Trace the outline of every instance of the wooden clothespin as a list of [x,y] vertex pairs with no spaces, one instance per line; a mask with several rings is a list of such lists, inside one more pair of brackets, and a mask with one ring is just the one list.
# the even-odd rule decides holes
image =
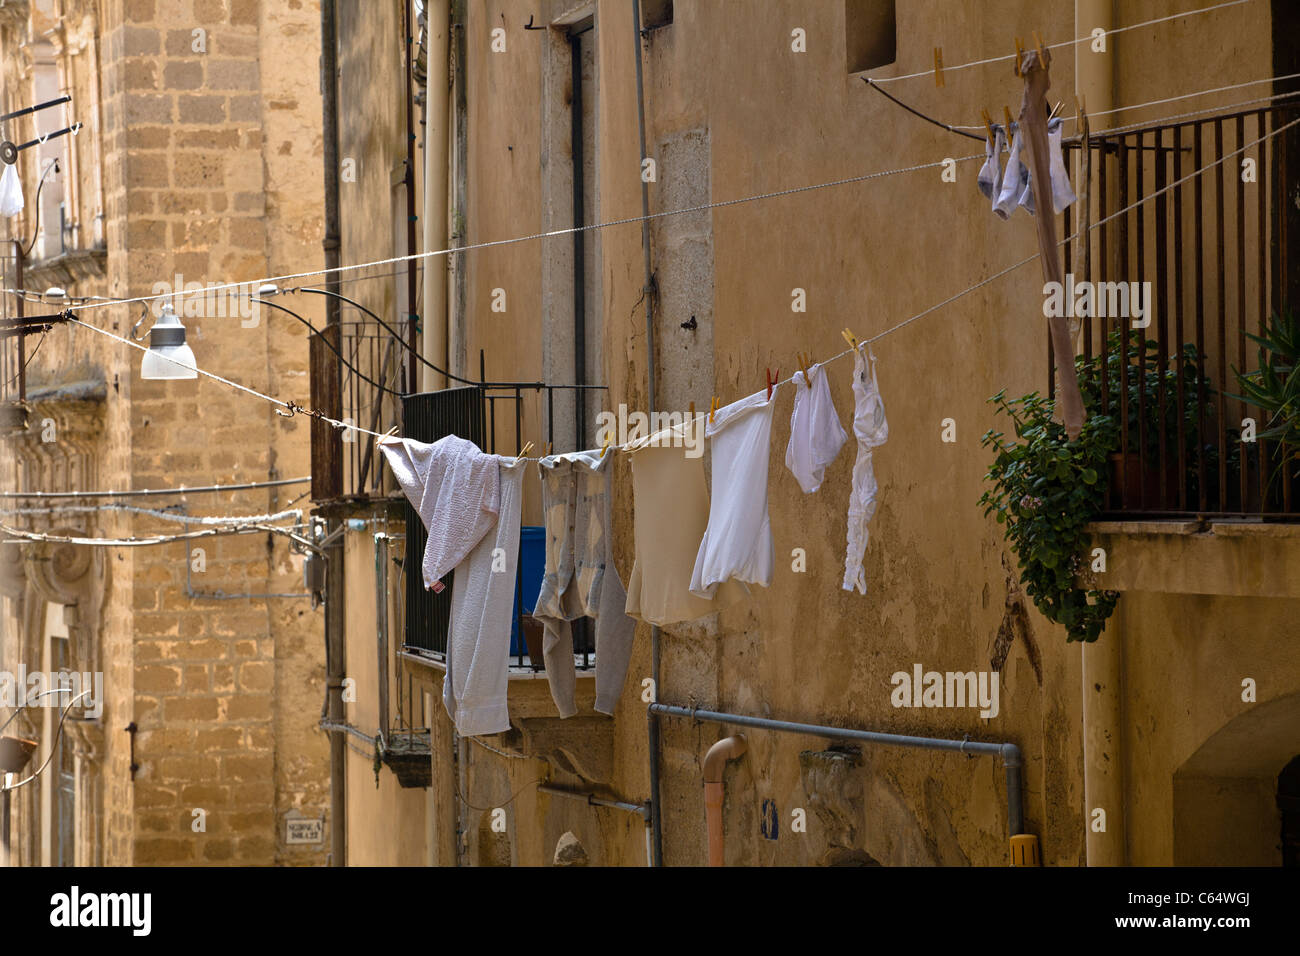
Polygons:
[[936,46],[934,50],[935,76],[936,87],[941,88],[945,86],[943,74],[943,64],[941,48]]
[[523,459],[533,448],[533,443],[529,440],[520,450],[519,454],[516,459],[516,462]]
[[858,347],[858,341],[851,331],[847,328],[843,329],[841,334],[852,349],[856,350]]
[[714,415],[718,407],[718,399],[715,394],[711,399],[710,410],[708,418],[709,425],[714,423]]
[[386,441],[395,436],[398,430],[399,426],[393,426],[383,435],[376,438],[375,441],[375,445],[381,445]]
[[688,416],[690,421],[694,422],[696,415],[695,408],[695,404],[692,400],[689,404],[689,411]]
[[599,457],[603,459],[608,450],[610,446],[610,440],[607,436],[602,446],[601,452]]
[[797,353],[797,359],[801,372],[803,373],[805,386],[811,387],[810,377],[808,370],[808,363],[811,357],[804,353]]
[[1044,42],[1039,32],[1034,30],[1033,34],[1035,42],[1039,65],[1042,69],[1047,67],[1047,61]]
[[1064,104],[1064,101],[1059,101],[1049,114],[1048,119],[1049,122],[1055,118],[1062,108]]
[[1023,42],[1021,38],[1015,37],[1015,50],[1016,56],[1014,68],[1014,72],[1017,77],[1022,76],[1021,67],[1023,56]]
[[1004,104],[1004,116],[1006,127],[1006,132],[1009,137],[1011,135],[1012,117],[1009,108]]
[[986,109],[982,109],[981,114],[985,125],[989,143],[995,143],[995,136],[991,121],[990,115]]
[[550,457],[552,452],[552,442],[548,441],[545,446],[544,457]]

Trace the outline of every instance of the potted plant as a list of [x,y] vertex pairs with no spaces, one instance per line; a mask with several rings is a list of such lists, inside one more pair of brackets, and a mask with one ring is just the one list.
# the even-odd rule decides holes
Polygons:
[[[1300,459],[1300,320],[1287,308],[1264,324],[1264,335],[1245,334],[1260,347],[1257,370],[1245,373],[1233,366],[1233,372],[1244,395],[1230,395],[1258,408],[1264,413],[1263,430],[1257,433],[1257,438],[1277,442],[1286,448],[1285,454],[1291,459]],[[1285,469],[1277,468],[1274,473],[1275,479],[1280,473],[1286,481]],[[1274,455],[1280,452],[1279,446],[1274,446]]]
[[982,445],[994,449],[994,459],[985,478],[993,484],[979,499],[986,516],[994,513],[1017,557],[1024,588],[1044,616],[1066,628],[1067,640],[1093,642],[1099,637],[1117,602],[1118,592],[1078,586],[1089,538],[1085,529],[1104,505],[1104,476],[1108,457],[1117,446],[1116,422],[1107,415],[1090,414],[1077,440],[1070,441],[1062,424],[1054,419],[1054,403],[1035,392],[1018,399],[1006,399],[1005,390],[989,399],[1011,422],[1014,439],[992,429],[982,437]]
[[[1117,446],[1107,457],[1110,486],[1121,501],[1175,507],[1178,501],[1180,449],[1188,466],[1184,486],[1187,501],[1198,501],[1200,473],[1193,465],[1206,457],[1207,496],[1217,497],[1220,449],[1217,440],[1202,439],[1202,435],[1216,437],[1215,390],[1203,367],[1203,358],[1194,344],[1186,343],[1162,365],[1158,342],[1145,338],[1139,329],[1110,332],[1103,351],[1089,359],[1079,358],[1076,363],[1081,394],[1090,415],[1104,412],[1118,424],[1122,414],[1127,447],[1121,449],[1117,431]],[[1235,443],[1229,442],[1229,466],[1235,469],[1238,449]],[[1103,380],[1109,403],[1103,407]],[[1165,466],[1162,482],[1160,465],[1163,451]],[[1182,402],[1178,401],[1181,378]]]

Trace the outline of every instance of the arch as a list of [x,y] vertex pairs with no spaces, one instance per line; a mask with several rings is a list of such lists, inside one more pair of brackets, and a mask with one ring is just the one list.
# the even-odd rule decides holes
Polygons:
[[1295,759],[1300,743],[1300,692],[1252,706],[1207,738],[1173,775],[1174,864],[1183,865],[1280,866],[1283,861],[1280,840],[1282,817],[1278,805],[1279,774]]

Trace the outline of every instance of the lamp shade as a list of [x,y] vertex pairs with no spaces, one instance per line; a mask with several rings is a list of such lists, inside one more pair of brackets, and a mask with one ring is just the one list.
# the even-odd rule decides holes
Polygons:
[[0,740],[0,773],[18,773],[26,766],[37,745],[36,741],[20,737],[2,736]]
[[167,304],[162,307],[158,320],[149,332],[150,342],[141,364],[141,378],[154,380],[197,379],[196,360],[193,351],[185,342],[185,328],[176,315],[171,305]]

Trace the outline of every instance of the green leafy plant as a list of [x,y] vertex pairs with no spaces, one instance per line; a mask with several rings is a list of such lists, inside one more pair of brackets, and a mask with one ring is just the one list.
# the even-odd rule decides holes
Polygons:
[[1258,438],[1283,442],[1291,446],[1293,456],[1300,457],[1300,320],[1288,308],[1265,325],[1263,337],[1246,332],[1247,337],[1260,346],[1258,369],[1245,374],[1233,366],[1233,372],[1244,395],[1231,395],[1259,408],[1267,414],[1266,428],[1258,433]]
[[988,400],[1011,421],[1014,440],[992,429],[982,437],[982,444],[996,451],[993,462],[985,478],[993,484],[980,499],[985,515],[995,514],[1016,554],[1024,587],[1044,617],[1066,628],[1068,641],[1096,641],[1118,601],[1118,592],[1079,587],[1077,579],[1089,540],[1085,527],[1103,507],[1108,455],[1117,448],[1118,433],[1115,421],[1109,416],[1090,414],[1078,439],[1069,442],[1064,426],[1053,419],[1054,402],[1035,392],[1018,399],[1008,399],[1004,390]]

